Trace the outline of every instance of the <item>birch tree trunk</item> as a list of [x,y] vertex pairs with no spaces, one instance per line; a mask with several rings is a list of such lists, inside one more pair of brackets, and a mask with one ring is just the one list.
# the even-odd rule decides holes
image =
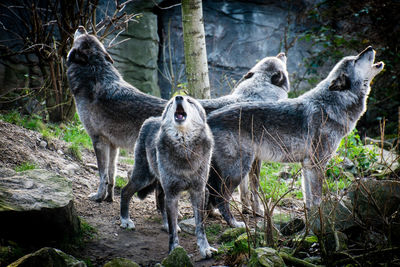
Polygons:
[[196,98],[210,98],[210,86],[208,72],[208,68],[205,38],[202,5],[202,0],[182,0],[182,22],[183,28],[184,50],[185,57],[186,73],[188,84],[187,88],[190,95]]

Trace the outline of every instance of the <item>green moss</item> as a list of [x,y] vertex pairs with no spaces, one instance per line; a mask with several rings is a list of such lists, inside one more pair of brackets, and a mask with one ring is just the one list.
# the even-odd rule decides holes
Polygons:
[[38,167],[35,164],[35,163],[26,162],[24,163],[19,166],[15,167],[15,171],[18,172],[23,172],[23,171],[36,169]]

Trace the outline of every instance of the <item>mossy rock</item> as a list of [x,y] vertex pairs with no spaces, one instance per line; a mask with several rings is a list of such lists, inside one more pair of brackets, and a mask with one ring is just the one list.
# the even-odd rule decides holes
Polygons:
[[314,243],[318,243],[318,237],[314,235],[309,235],[304,238],[304,241],[303,239],[303,235],[297,235],[293,240],[293,242],[297,243],[302,242],[302,246],[307,250],[311,248],[311,247]]
[[239,228],[230,228],[224,231],[220,237],[219,241],[222,242],[230,242],[235,240],[236,239],[242,234],[246,232],[246,229],[243,227]]
[[86,267],[86,264],[82,261],[80,261],[75,258],[74,257],[54,248],[45,247],[33,253],[27,255],[10,264],[9,267],[20,267],[43,266],[47,266],[68,267]]
[[165,267],[192,267],[193,265],[187,253],[183,247],[179,246],[178,246],[169,254],[167,258],[166,258],[162,261],[161,265]]
[[275,249],[267,247],[260,247],[258,248],[257,248],[252,251],[252,255],[247,266],[252,267],[281,267],[286,266],[282,258]]
[[106,263],[103,267],[141,267],[137,263],[125,258],[116,258]]

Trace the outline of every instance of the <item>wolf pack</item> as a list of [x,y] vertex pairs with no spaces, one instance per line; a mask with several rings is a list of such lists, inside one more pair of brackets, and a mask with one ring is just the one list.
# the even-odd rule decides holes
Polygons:
[[325,79],[313,88],[297,98],[287,98],[290,87],[289,76],[286,65],[287,59],[284,53],[262,59],[237,82],[231,94],[213,99],[199,100],[183,95],[174,96],[169,101],[143,93],[125,81],[113,65],[113,60],[102,44],[95,36],[88,34],[84,27],[79,26],[75,33],[73,45],[67,57],[67,72],[70,88],[74,96],[79,117],[92,141],[97,160],[100,179],[98,190],[88,197],[94,201],[113,201],[117,159],[119,148],[134,148],[134,164],[129,176],[129,182],[121,191],[120,219],[122,228],[134,229],[135,225],[129,214],[129,206],[134,193],[141,199],[155,191],[157,206],[162,215],[163,227],[169,233],[169,252],[179,245],[178,202],[181,191],[189,191],[196,225],[195,232],[200,253],[203,258],[210,258],[216,251],[207,241],[204,225],[206,211],[217,209],[230,227],[244,227],[244,222],[236,220],[230,209],[230,201],[234,190],[239,186],[244,209],[251,207],[256,214],[263,214],[258,196],[260,169],[262,161],[275,162],[299,162],[302,166],[302,189],[306,208],[310,209],[321,204],[325,166],[336,150],[342,138],[350,132],[364,113],[372,79],[385,68],[383,62],[375,62],[375,52],[372,47],[368,47],[358,55],[345,57],[336,64]]

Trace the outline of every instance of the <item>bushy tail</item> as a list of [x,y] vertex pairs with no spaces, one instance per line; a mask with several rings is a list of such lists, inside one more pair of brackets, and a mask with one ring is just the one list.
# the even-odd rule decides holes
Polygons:
[[137,192],[137,196],[142,200],[147,197],[147,195],[151,193],[155,190],[157,183],[156,181],[146,187],[142,189]]

